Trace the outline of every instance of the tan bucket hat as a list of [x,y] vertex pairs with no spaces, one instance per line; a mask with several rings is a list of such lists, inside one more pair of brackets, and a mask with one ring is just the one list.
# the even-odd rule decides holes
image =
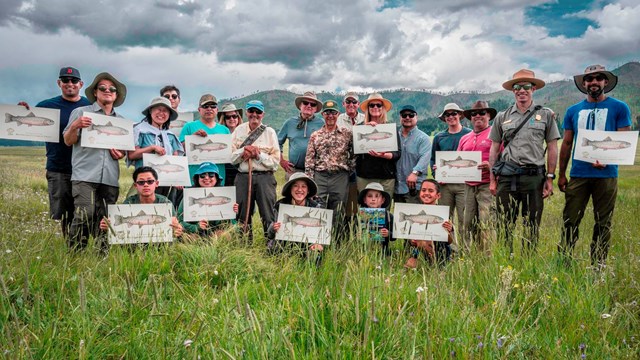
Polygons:
[[609,83],[604,87],[603,92],[606,93],[612,91],[616,86],[618,81],[618,77],[609,71],[602,65],[596,64],[587,67],[583,74],[573,76],[575,84],[580,91],[586,94],[588,90],[583,86],[584,81],[584,77],[588,75],[599,74],[605,75]]
[[220,109],[217,115],[218,121],[221,121],[221,117],[227,112],[232,112],[234,111],[238,113],[241,119],[243,116],[243,109],[239,108],[241,109],[236,108],[235,104],[231,103],[225,103]]
[[535,73],[528,69],[521,69],[514,74],[511,80],[509,80],[502,84],[503,88],[510,91],[513,90],[513,85],[519,82],[530,82],[536,87],[537,91],[545,86],[545,82],[542,80],[535,77]]
[[296,107],[299,109],[301,108],[301,104],[304,100],[316,102],[316,113],[321,111],[322,107],[322,102],[320,101],[315,93],[316,92],[308,91],[301,96],[296,97],[295,102]]
[[360,104],[360,108],[365,114],[368,110],[368,104],[372,101],[380,101],[382,102],[384,107],[387,112],[392,108],[392,104],[389,100],[384,98],[380,93],[374,93],[369,95],[367,99]]
[[85,90],[85,94],[88,100],[92,103],[96,101],[96,98],[93,91],[97,90],[97,86],[100,81],[105,79],[109,80],[113,83],[117,90],[117,96],[114,102],[113,106],[116,107],[120,106],[124,101],[126,97],[126,86],[118,80],[113,76],[107,72],[104,72],[97,74],[93,81]]
[[299,180],[303,180],[307,183],[308,191],[307,198],[311,198],[317,194],[317,186],[313,179],[309,177],[304,173],[300,172],[296,172],[291,175],[289,180],[283,185],[281,192],[282,196],[287,197],[291,195],[290,191],[291,187],[295,181]]
[[463,109],[459,107],[456,103],[447,103],[444,108],[440,115],[438,115],[438,118],[443,121],[447,121],[444,117],[444,115],[447,111],[451,111],[451,110],[459,112],[461,114],[461,118],[465,117]]
[[175,120],[178,116],[178,114],[171,106],[170,100],[166,98],[162,97],[156,97],[151,100],[151,101],[149,105],[146,109],[142,111],[142,114],[150,118],[150,112],[153,107],[158,106],[165,106],[170,112],[169,121],[171,121]]

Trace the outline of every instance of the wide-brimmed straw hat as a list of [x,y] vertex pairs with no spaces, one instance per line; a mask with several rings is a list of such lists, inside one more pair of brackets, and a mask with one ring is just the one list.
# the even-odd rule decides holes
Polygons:
[[455,111],[461,114],[461,119],[465,117],[463,109],[459,107],[456,103],[447,103],[444,107],[444,108],[440,115],[438,115],[438,118],[443,121],[446,121],[445,117],[444,119],[444,114],[448,111]]
[[490,115],[490,119],[489,120],[493,119],[497,114],[497,110],[493,108],[489,107],[489,103],[486,101],[479,100],[474,103],[470,109],[464,110],[464,114],[466,118],[471,119],[471,112],[475,111],[484,110],[488,111]]
[[584,85],[584,77],[588,75],[601,74],[607,77],[608,83],[604,88],[603,91],[605,93],[612,91],[616,86],[618,81],[618,77],[609,71],[606,70],[604,66],[596,64],[587,67],[583,74],[575,75],[574,80],[575,84],[580,91],[586,94],[588,92]]
[[385,200],[381,206],[381,208],[385,208],[389,206],[391,202],[391,197],[389,193],[385,191],[383,187],[380,183],[376,182],[372,182],[367,184],[365,188],[359,193],[358,198],[358,202],[360,206],[365,206],[364,199],[369,189],[370,190],[375,190],[381,192]]
[[225,114],[223,113],[232,112],[237,112],[242,119],[243,115],[243,109],[236,108],[235,104],[231,103],[227,103],[222,106],[219,111],[217,115],[218,121],[220,121],[221,117]]
[[117,96],[114,102],[113,106],[116,107],[122,104],[126,97],[126,86],[110,74],[107,72],[103,72],[95,76],[93,81],[85,90],[85,94],[88,100],[92,103],[96,101],[96,97],[93,92],[97,90],[97,86],[100,81],[105,79],[109,80],[113,83],[117,90]]
[[545,82],[542,80],[535,77],[535,73],[528,69],[521,69],[514,74],[511,80],[509,80],[502,84],[503,88],[510,91],[513,90],[513,85],[520,82],[530,82],[536,87],[537,91],[545,86]]
[[367,99],[360,104],[360,108],[363,112],[367,112],[368,110],[368,104],[372,101],[380,101],[382,102],[384,107],[387,112],[392,108],[392,104],[389,100],[384,98],[381,94],[377,93],[374,93],[369,95]]
[[304,173],[300,172],[296,172],[291,175],[289,180],[286,182],[281,191],[282,196],[287,197],[291,196],[291,187],[295,181],[299,180],[303,180],[307,183],[308,191],[307,198],[314,197],[317,193],[317,186],[315,182],[309,177]]
[[151,117],[150,113],[152,108],[158,106],[163,106],[167,108],[170,112],[169,121],[175,120],[178,116],[178,114],[171,106],[170,100],[166,98],[162,97],[156,97],[151,100],[149,105],[146,109],[142,111],[142,114],[149,118]]
[[315,93],[311,91],[307,91],[301,96],[296,97],[295,102],[296,107],[300,110],[302,101],[306,100],[311,102],[315,102],[316,104],[316,113],[321,111],[322,107],[322,102],[320,101]]

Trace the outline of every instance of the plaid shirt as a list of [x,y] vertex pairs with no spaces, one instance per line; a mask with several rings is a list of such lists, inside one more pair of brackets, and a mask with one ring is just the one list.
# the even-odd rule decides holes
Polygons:
[[316,172],[334,172],[343,171],[352,172],[355,167],[355,156],[353,152],[353,143],[352,132],[347,129],[339,127],[332,131],[328,131],[324,125],[323,127],[312,134],[309,140],[305,162],[305,171],[308,176],[313,177]]

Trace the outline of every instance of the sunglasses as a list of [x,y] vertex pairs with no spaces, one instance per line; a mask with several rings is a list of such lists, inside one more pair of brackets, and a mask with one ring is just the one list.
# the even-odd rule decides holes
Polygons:
[[382,108],[383,106],[383,104],[381,103],[372,103],[368,104],[368,107],[371,108]]
[[583,80],[586,82],[590,82],[594,80],[594,79],[597,81],[603,81],[607,79],[606,76],[605,76],[601,74],[598,74],[594,76],[592,75],[588,75],[584,76]]
[[305,106],[316,107],[317,105],[318,104],[314,102],[302,101],[301,103]]
[[179,96],[178,94],[166,94],[162,96],[166,98],[167,99],[171,99],[175,100],[180,97]]
[[332,110],[326,110],[328,111],[324,111],[323,114],[335,116],[338,115],[338,111]]
[[199,178],[202,179],[206,178],[205,177],[213,178],[217,175],[213,172],[207,172],[199,174]]
[[533,86],[532,84],[528,84],[522,85],[517,84],[513,85],[513,91],[519,91],[521,89],[527,90],[531,90]]
[[59,79],[62,83],[66,84],[70,82],[73,84],[78,84],[80,81],[80,79],[76,78],[64,77]]
[[113,86],[110,86],[108,87],[104,85],[101,85],[97,87],[97,91],[98,90],[102,92],[106,92],[107,90],[112,93],[117,93],[117,88]]
[[215,109],[217,108],[217,104],[205,104],[200,106],[203,109]]
[[485,110],[481,110],[477,111],[470,111],[469,113],[471,117],[478,116],[478,115],[483,116],[487,114],[487,111]]
[[404,113],[400,114],[401,118],[413,118],[417,115],[416,114],[412,112],[407,112],[409,113]]
[[255,108],[249,108],[251,109],[247,109],[247,113],[254,113],[259,115],[263,114],[263,111]]
[[226,115],[224,116],[225,120],[232,119],[238,119],[239,117],[238,115],[234,114],[232,115]]
[[356,100],[345,100],[345,104],[358,104],[358,101]]
[[151,179],[147,180],[139,180],[135,182],[138,186],[144,186],[145,184],[149,185],[153,185],[156,181],[155,179]]
[[452,117],[458,115],[458,112],[446,112],[442,115],[446,118],[447,117]]

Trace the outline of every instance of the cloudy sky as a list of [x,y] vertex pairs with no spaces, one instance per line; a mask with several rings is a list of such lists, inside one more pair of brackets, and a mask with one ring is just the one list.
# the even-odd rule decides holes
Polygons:
[[79,68],[87,85],[98,72],[109,71],[129,87],[129,95],[121,111],[135,118],[163,85],[173,83],[182,89],[183,109],[193,109],[201,93],[210,92],[221,98],[248,95],[258,90],[287,89],[301,93],[308,89],[332,91],[402,88],[425,89],[443,92],[465,90],[494,91],[518,69],[527,67],[547,81],[566,79],[593,63],[600,63],[610,68],[640,59],[640,4],[637,0],[600,1],[506,0],[414,0],[334,0],[314,1],[292,0],[108,0],[1,0],[0,42],[4,51],[0,61],[0,103],[14,103],[22,99],[32,103],[59,94],[55,81],[59,67],[70,65]]

